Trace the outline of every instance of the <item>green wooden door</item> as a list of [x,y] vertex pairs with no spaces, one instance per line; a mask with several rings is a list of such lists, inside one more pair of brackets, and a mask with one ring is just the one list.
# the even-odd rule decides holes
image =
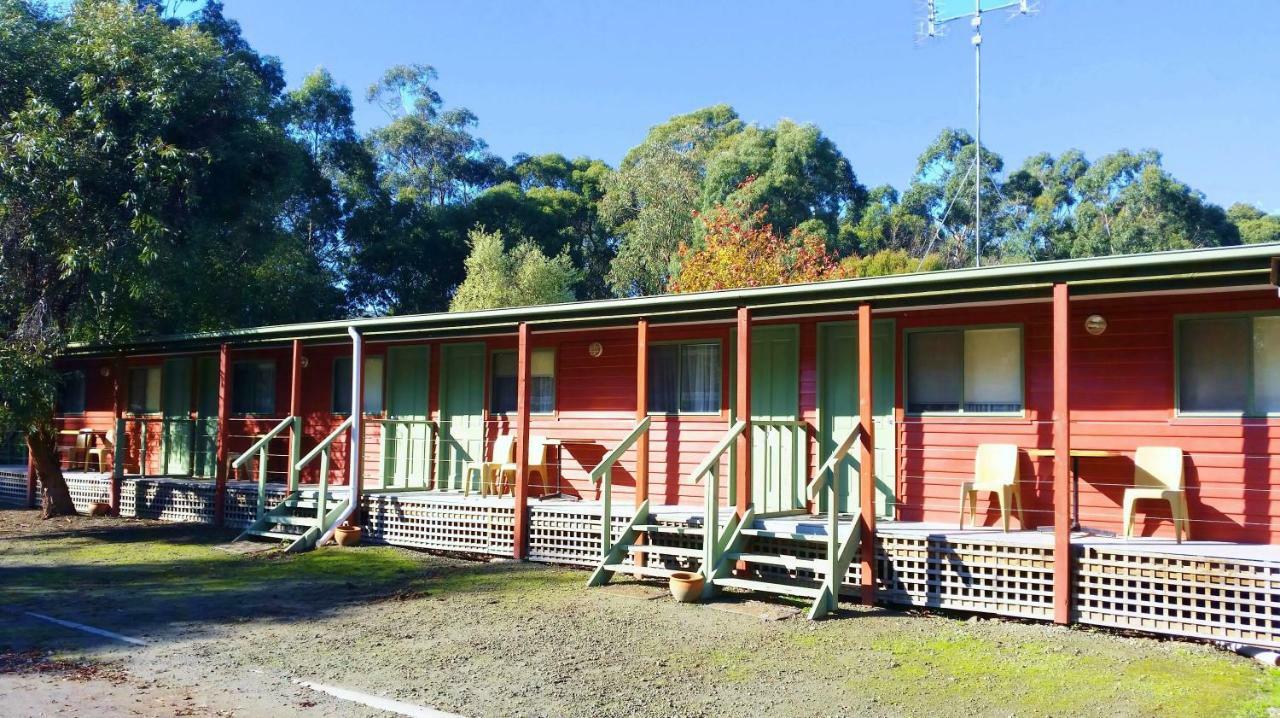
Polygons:
[[446,344],[441,347],[440,396],[440,466],[437,472],[442,488],[462,489],[465,465],[469,462],[482,460],[484,451],[484,408],[485,344]]
[[196,408],[194,462],[194,476],[202,478],[214,478],[216,474],[216,447],[218,428],[218,396],[219,382],[217,357],[203,357],[198,360],[197,367],[196,387],[197,395]]
[[194,425],[191,419],[192,360],[188,358],[167,359],[163,365],[161,381],[162,405],[162,432],[161,475],[190,475],[193,469]]
[[[857,326],[855,322],[823,324],[819,329],[819,410],[820,454],[817,462],[822,462],[853,427],[858,411],[858,365]],[[873,415],[877,516],[892,518],[894,513],[896,464],[896,432],[894,422],[894,369],[895,365],[894,326],[891,320],[873,321],[872,331],[873,373]],[[838,467],[837,474],[841,486],[842,512],[856,512],[859,506],[858,483],[858,462],[855,451]],[[819,506],[826,511],[825,492]]]
[[383,426],[383,485],[401,488],[425,488],[428,484],[428,476],[432,453],[431,435],[426,424],[428,417],[428,388],[430,353],[427,346],[404,346],[388,348],[386,374],[386,404],[387,420]]
[[799,365],[798,329],[796,325],[753,327],[751,362],[752,460],[752,499],[758,514],[804,508],[803,481],[806,439],[804,430],[799,424]]

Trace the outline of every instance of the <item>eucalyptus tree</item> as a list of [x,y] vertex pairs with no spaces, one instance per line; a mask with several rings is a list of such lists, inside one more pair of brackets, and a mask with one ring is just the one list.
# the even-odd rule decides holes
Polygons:
[[81,0],[57,16],[33,1],[5,0],[0,3],[0,44],[4,57],[0,97],[0,318],[0,429],[23,429],[43,488],[45,515],[74,512],[55,456],[54,397],[59,381],[53,362],[68,341],[117,342],[140,333],[199,329],[330,315],[339,305],[332,279],[287,222],[287,207],[309,191],[300,180],[309,170],[308,154],[285,131],[278,62],[255,55],[214,2],[190,20],[163,19],[150,6],[141,10],[110,0]]

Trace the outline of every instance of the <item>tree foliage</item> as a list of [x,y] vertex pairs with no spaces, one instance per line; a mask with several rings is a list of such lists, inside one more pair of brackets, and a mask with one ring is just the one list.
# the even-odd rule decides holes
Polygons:
[[477,227],[469,233],[470,252],[466,260],[466,278],[450,303],[450,311],[470,311],[511,306],[523,306],[573,301],[573,286],[580,276],[567,252],[548,258],[536,244],[527,239],[519,242],[510,250],[506,248],[502,232]]

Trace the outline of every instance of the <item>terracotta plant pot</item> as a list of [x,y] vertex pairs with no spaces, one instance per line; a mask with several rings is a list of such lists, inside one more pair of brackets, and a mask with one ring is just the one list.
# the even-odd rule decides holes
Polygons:
[[682,571],[672,573],[669,579],[669,588],[672,595],[679,603],[697,603],[701,598],[705,580],[702,574]]
[[91,504],[88,512],[90,516],[110,516],[112,512],[111,506],[108,502],[100,501],[96,501]]
[[344,524],[335,529],[334,535],[336,542],[339,546],[348,547],[358,545],[362,538],[362,528],[358,526],[353,526],[348,524]]

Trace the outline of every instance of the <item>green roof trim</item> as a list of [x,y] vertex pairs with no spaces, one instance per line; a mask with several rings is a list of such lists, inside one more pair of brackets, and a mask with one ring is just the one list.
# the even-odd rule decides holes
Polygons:
[[68,356],[88,356],[132,352],[200,351],[225,343],[236,345],[274,344],[294,340],[346,340],[348,327],[354,327],[372,338],[456,337],[512,331],[523,321],[540,328],[597,327],[616,326],[645,316],[655,322],[729,319],[738,306],[750,307],[762,314],[837,312],[867,301],[882,309],[957,303],[1045,298],[1052,284],[1066,282],[1080,295],[1184,289],[1251,287],[1273,284],[1272,259],[1280,256],[1280,243],[1002,265],[854,279],[705,292],[577,302],[452,313],[447,312],[326,321],[152,337],[116,345],[72,344]]

